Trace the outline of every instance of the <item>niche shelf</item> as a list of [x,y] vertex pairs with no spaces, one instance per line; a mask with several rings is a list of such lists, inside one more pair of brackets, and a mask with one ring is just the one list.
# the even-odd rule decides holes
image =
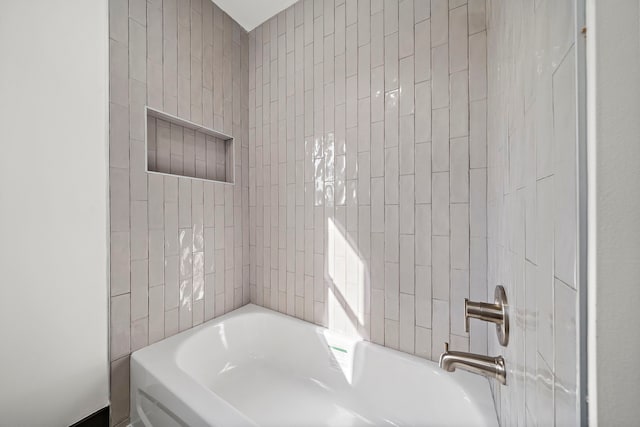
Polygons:
[[145,135],[146,159],[146,172],[151,173],[184,177],[227,184],[233,184],[235,180],[234,138],[219,132],[146,106],[145,111],[146,128]]

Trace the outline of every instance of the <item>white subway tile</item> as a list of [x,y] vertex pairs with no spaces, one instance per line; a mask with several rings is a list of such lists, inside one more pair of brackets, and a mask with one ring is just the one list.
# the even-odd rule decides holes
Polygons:
[[121,295],[111,297],[110,310],[110,355],[112,361],[129,354],[130,350],[131,325],[130,310],[130,294],[126,293]]
[[399,87],[400,91],[399,100],[399,115],[402,116],[412,114],[414,113],[414,58],[412,54],[400,60],[399,67]]
[[164,283],[164,232],[162,229],[158,230],[154,229],[149,231],[149,286],[156,286]]
[[449,13],[448,0],[431,0],[431,22],[432,26],[431,31],[431,39],[432,47],[439,46],[448,43],[448,35]]
[[[425,20],[415,24],[415,82],[420,82],[431,79],[431,20]],[[415,1],[416,11],[418,3],[429,3],[425,1]]]
[[[334,28],[335,54],[337,56],[345,52],[345,34],[346,28],[345,23],[346,15],[345,4],[340,5],[336,5],[334,17],[335,21]],[[298,36],[296,33],[296,41],[298,40]]]
[[169,256],[165,257],[165,269],[164,273],[165,279],[165,310],[177,308],[179,303],[179,257],[177,256]]
[[554,193],[555,207],[554,260],[555,276],[571,286],[576,288],[577,260],[577,179],[576,160],[577,154],[576,123],[577,117],[575,97],[575,55],[573,47],[554,74],[553,80],[554,148]]
[[384,89],[384,66],[379,66],[371,70],[371,122],[373,123],[378,122],[384,119],[385,94]]
[[468,0],[468,18],[469,34],[474,34],[480,31],[484,31],[486,27],[485,18],[486,0]]
[[370,151],[371,147],[370,148],[371,131],[369,123],[370,123],[370,98],[366,97],[359,100],[358,103],[358,123],[362,123],[362,125],[359,125],[357,130],[358,140],[358,152]]
[[371,341],[378,344],[384,345],[385,336],[384,334],[385,330],[384,325],[384,290],[378,289],[372,289],[371,298]]
[[125,44],[128,42],[128,27],[127,29],[129,9],[127,0],[115,0],[109,2],[109,37],[114,40],[116,40]]
[[468,0],[449,0],[449,9],[453,9],[458,8],[466,4]]
[[148,259],[148,240],[147,201],[132,201],[131,206],[131,258],[133,260]]
[[129,232],[111,232],[110,241],[110,290],[111,296],[120,295],[129,292],[130,288],[130,236]]
[[[471,237],[486,237],[487,233],[487,178],[486,169],[472,169],[469,171],[470,175],[470,188],[469,192],[470,198],[469,208],[470,234]],[[528,240],[535,241],[534,234],[527,238]],[[535,222],[532,222],[535,227]]]
[[129,71],[128,64],[128,49],[126,44],[113,40],[109,40],[109,47],[110,60],[109,73],[109,89],[110,103],[122,106],[128,106],[129,100],[129,86],[128,75]]
[[483,168],[487,166],[487,105],[486,100],[472,101],[469,106],[469,144],[470,168]]
[[[431,49],[432,83],[432,108],[436,109],[449,106],[449,74],[448,45],[444,44]],[[433,35],[433,27],[432,29],[432,37]]]
[[385,36],[393,33],[398,31],[399,21],[398,0],[385,0],[384,9],[384,32]]
[[399,158],[398,160],[399,151],[397,147],[385,149],[385,203],[388,205],[395,205],[399,203]]
[[384,345],[393,349],[399,349],[399,324],[398,320],[385,319],[385,340]]
[[[432,236],[432,286],[433,298],[440,300],[447,301],[449,300],[450,276],[450,253],[449,255],[450,241],[448,236]],[[434,322],[436,317],[436,313],[434,313]]]
[[457,351],[468,352],[469,350],[469,338],[458,335],[452,333],[450,336],[450,344],[451,350]]
[[399,57],[402,58],[413,54],[414,50],[414,4],[413,0],[400,0],[399,5],[399,20],[398,24],[399,38]]
[[398,33],[394,33],[385,36],[384,43],[384,58],[385,80],[385,91],[387,92],[393,90],[398,89],[398,69],[399,65],[398,40]]
[[357,64],[358,66],[357,57],[358,52],[357,35],[357,25],[348,25],[346,29],[345,38],[345,50],[346,72],[346,76],[354,76],[357,72]]
[[415,329],[415,355],[427,359],[432,359],[431,345],[432,339],[431,333],[431,329],[429,329],[417,326]]
[[[565,56],[568,50],[573,46],[576,36],[576,31],[571,29],[575,22],[576,18],[576,5],[572,2],[551,2],[548,6],[548,14],[550,22],[549,47],[549,59],[553,68],[557,68],[561,62],[565,62],[567,58]],[[573,25],[565,25],[568,21]],[[574,60],[569,62],[574,65]]]
[[[146,82],[146,72],[147,54],[146,50],[147,42],[146,27],[142,24],[133,20],[129,20],[129,77],[140,82]],[[132,5],[137,2],[132,0],[129,5]]]
[[449,13],[449,44],[450,52],[449,57],[450,65],[449,67],[451,74],[468,68],[468,50],[467,9],[466,5],[451,10]]
[[432,306],[431,267],[415,265],[415,317],[416,325],[422,327],[427,328],[431,328]]
[[431,7],[430,0],[414,0],[414,15],[416,24],[430,17]]
[[537,347],[539,352],[545,360],[552,360],[553,356],[553,274],[553,258],[554,212],[553,177],[549,177],[537,182],[537,201],[538,205],[536,235],[538,239],[537,245],[538,253],[538,264],[536,284],[537,293],[536,295],[538,316],[537,335]]
[[388,261],[397,263],[399,259],[399,212],[398,205],[386,205],[385,210],[385,261]]
[[450,341],[449,336],[450,331],[449,324],[450,326],[449,311],[449,303],[446,301],[436,299],[432,300],[433,307],[432,319],[432,342],[431,346],[432,350],[432,354],[440,354],[444,349],[444,343]]
[[421,143],[415,145],[415,203],[431,203],[431,143]]
[[384,178],[380,177],[371,178],[371,222],[372,232],[384,232],[385,217],[384,196]]
[[449,201],[449,173],[447,172],[432,173],[432,211],[433,215],[432,224],[432,231],[434,235],[445,236],[449,236],[449,212],[450,208]]
[[143,141],[131,140],[130,151],[130,163],[132,167],[129,169],[130,177],[130,194],[131,200],[142,201],[146,201],[148,197],[148,185],[147,174],[144,167],[146,158],[145,145]]
[[109,131],[110,135],[109,154],[109,165],[113,167],[122,168],[129,168],[129,107],[119,105],[112,102],[109,105]]
[[148,317],[148,291],[149,287],[148,276],[148,260],[144,259],[131,262],[131,320],[133,321]]
[[347,78],[346,83],[346,127],[351,128],[357,126],[358,110],[357,105],[358,83],[357,76],[352,76]]
[[154,343],[164,338],[164,286],[157,286],[149,289],[149,343]]
[[399,122],[400,123],[399,130],[399,174],[412,174],[414,171],[415,153],[414,122],[414,115],[401,116]]
[[401,175],[399,179],[399,200],[400,222],[400,234],[414,234],[414,217],[415,193],[414,174],[408,175]]
[[384,64],[384,35],[383,12],[381,11],[371,15],[371,38],[370,42],[371,46],[371,66],[372,68],[380,66]]
[[431,204],[417,204],[415,208],[415,255],[416,265],[425,266],[432,265],[431,258]]
[[555,422],[554,415],[555,411],[554,404],[554,375],[544,358],[538,353],[537,370],[537,402],[538,408],[546,408],[549,410],[540,410],[536,413],[538,425],[551,425]]
[[451,138],[465,136],[469,135],[469,111],[468,74],[466,70],[451,74],[451,84],[450,82],[451,94],[450,121],[450,134]]
[[112,202],[110,204],[110,217],[111,231],[129,231],[130,227],[130,204],[129,169],[111,168],[110,169],[110,198]]
[[431,88],[429,82],[423,82],[415,85],[415,143],[422,142],[431,141]]
[[[400,296],[400,308],[399,331],[399,350],[412,354],[415,350],[415,317],[414,296],[401,293]],[[406,2],[411,1],[412,0],[403,0]]]
[[414,234],[400,234],[400,270],[399,274],[400,286],[400,292],[404,294],[415,295],[415,249]]
[[439,172],[448,171],[450,166],[449,163],[449,111],[447,108],[432,110],[433,129],[432,144],[432,172]]
[[384,133],[384,147],[394,147],[398,145],[399,131],[398,104],[398,90],[393,90],[385,93],[385,112]]
[[555,408],[555,419],[556,425],[574,425],[578,422],[577,401],[577,388],[578,368],[577,356],[578,352],[577,341],[577,327],[576,314],[578,310],[577,292],[556,278],[554,296],[554,319],[556,327],[554,339],[555,359],[554,363],[555,375],[554,390]]
[[[536,372],[537,358],[536,335],[536,291],[535,286],[537,266],[527,260],[525,263],[525,298],[524,311],[525,335],[524,339],[525,343],[524,371],[525,375],[524,379],[525,385],[525,405],[531,411],[537,411],[536,392]],[[473,282],[471,286],[472,297],[473,299]],[[476,332],[472,331],[471,336]]]
[[178,308],[174,308],[165,312],[165,337],[169,337],[174,335],[179,332],[179,315]]
[[384,175],[385,161],[384,136],[384,122],[382,121],[371,124],[371,177],[381,177]]
[[357,23],[358,29],[358,46],[362,46],[370,42],[370,17],[371,13],[370,9],[371,3],[370,1],[358,1]]
[[370,97],[371,81],[371,55],[370,44],[362,45],[358,50],[358,77],[357,81],[358,85],[358,98]]
[[487,41],[486,32],[482,31],[469,37],[469,100],[474,101],[481,100],[487,97],[487,50],[486,45]]
[[469,270],[469,205],[465,203],[453,203],[450,208],[451,210],[451,268]]
[[451,139],[450,160],[451,164],[450,169],[450,201],[453,203],[468,203],[469,199],[469,155],[468,138],[463,137],[461,138]]
[[115,423],[122,420],[126,421],[130,411],[129,385],[130,383],[130,356],[125,356],[113,361],[110,365],[110,393],[112,397],[111,402],[110,414],[111,420]]

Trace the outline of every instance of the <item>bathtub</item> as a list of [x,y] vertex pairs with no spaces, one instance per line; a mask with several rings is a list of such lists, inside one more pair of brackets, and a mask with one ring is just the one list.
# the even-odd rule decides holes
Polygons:
[[435,363],[364,341],[347,338],[315,325],[250,304],[199,326],[134,352],[131,358],[131,421],[134,426],[341,426],[379,425],[400,426],[498,426],[487,379],[464,372],[445,373]]

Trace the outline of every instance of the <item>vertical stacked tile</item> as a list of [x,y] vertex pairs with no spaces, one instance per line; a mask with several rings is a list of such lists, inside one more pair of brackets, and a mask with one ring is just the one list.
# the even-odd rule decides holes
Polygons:
[[[332,151],[333,160],[333,203],[334,207],[327,220],[327,226],[331,227],[331,234],[327,236],[327,252],[333,259],[329,266],[329,275],[333,278],[328,296],[329,310],[329,315],[334,323],[342,330],[346,327],[347,321],[342,305],[346,291],[347,269],[347,246],[344,239],[340,237],[340,233],[345,233],[347,192],[346,151],[347,126],[346,121],[346,91],[347,77],[346,72],[347,20],[347,5],[343,2],[335,2],[333,14],[334,45],[333,49],[334,111],[334,135]],[[327,8],[331,9],[332,5],[330,1],[326,3]],[[330,26],[330,14],[326,23]],[[332,61],[328,54],[327,60]],[[330,120],[330,112],[327,116]]]
[[385,109],[385,87],[384,48],[385,38],[383,1],[371,3],[370,38],[370,65],[371,69],[370,82],[370,113],[371,117],[370,134],[370,208],[371,212],[370,227],[371,232],[369,273],[370,281],[370,339],[375,343],[384,344],[385,310],[385,284],[384,280],[385,264],[384,260],[385,224],[385,182],[384,178],[385,162],[384,127]]
[[[486,104],[479,103],[482,94],[474,88],[479,69],[474,69],[474,58],[480,58],[478,47],[483,43],[484,31],[474,25],[477,31],[470,30],[470,118],[472,126],[470,144],[472,181],[475,168],[473,139],[478,135],[473,129],[478,114],[487,114],[487,239],[489,298],[494,284],[504,284],[511,306],[512,323],[511,340],[507,348],[499,347],[493,333],[488,334],[489,353],[503,353],[510,368],[511,380],[509,387],[493,387],[501,425],[577,425],[577,339],[576,320],[578,303],[577,288],[577,190],[576,17],[575,2],[540,1],[535,4],[523,1],[498,1],[488,3],[487,38],[488,96]],[[485,12],[469,1],[469,22],[482,23],[477,17]],[[475,239],[472,214],[471,259],[473,266]]]
[[409,0],[401,0],[399,4],[398,46],[399,68],[398,72],[399,88],[398,164],[399,178],[399,283],[399,349],[414,354],[415,346],[415,127],[415,35],[414,2]]
[[415,210],[414,225],[415,293],[414,291],[416,328],[415,335],[415,353],[428,359],[438,351],[432,352],[432,255],[431,251],[432,229],[432,110],[432,101],[431,97],[432,83],[431,50],[431,11],[429,3],[414,1],[414,108],[414,133],[415,141],[414,164]]
[[[487,144],[486,128],[487,118],[487,71],[485,1],[474,0],[468,3],[467,11],[468,15],[469,87],[469,130],[468,143],[469,165],[469,230],[470,234],[469,267],[470,271],[469,282],[469,295],[471,300],[478,301],[486,300],[491,302],[493,289],[489,289],[487,282]],[[481,322],[475,322],[470,326],[469,343],[470,351],[482,354],[487,354],[488,325]]]
[[449,150],[450,154],[449,167],[449,186],[450,210],[449,214],[450,236],[450,253],[451,281],[449,307],[451,320],[450,329],[452,348],[468,350],[469,346],[468,337],[464,329],[464,298],[469,297],[469,146],[469,109],[468,34],[467,4],[454,4],[450,1],[449,20],[449,85],[450,89],[449,116]]
[[[111,295],[110,310],[110,336],[111,382],[118,390],[112,394],[112,402],[114,409],[120,409],[114,414],[120,421],[128,416],[129,360],[132,339],[131,302],[132,291],[131,282],[131,240],[132,230],[130,218],[132,204],[130,194],[130,110],[129,67],[130,24],[133,30],[132,39],[139,33],[140,26],[144,30],[147,17],[129,20],[129,2],[125,0],[109,2],[110,64],[109,68],[110,90],[110,144],[109,148],[110,178],[110,291]],[[140,46],[138,42],[130,44],[132,49]],[[146,44],[143,37],[142,46]],[[143,86],[147,76],[142,81]],[[141,75],[136,74],[139,80]]]
[[[203,0],[110,0],[110,101],[111,343],[112,408],[114,424],[126,421],[129,413],[129,356],[131,352],[235,308],[249,301],[248,104],[249,37],[239,26],[211,2]],[[235,186],[146,173],[145,130],[151,134],[148,159],[152,168],[158,167],[177,175],[199,175],[207,165],[206,141],[194,133],[174,125],[145,128],[144,105],[235,136]]]
[[449,340],[454,348],[486,350],[486,328],[474,326],[470,336],[463,330],[461,309],[464,297],[486,297],[486,93],[484,3],[410,0],[302,0],[250,32],[249,131],[249,194],[251,281],[251,302],[426,358],[437,358],[442,343]]
[[449,48],[448,41],[449,6],[447,0],[437,0],[432,3],[431,36],[432,96],[432,235],[432,330],[432,342],[435,354],[438,350],[436,346],[449,339],[450,321],[449,317],[450,277],[450,264],[449,183],[450,179],[449,146]]
[[[357,227],[352,235],[353,242],[357,247],[357,251],[350,252],[345,259],[347,271],[347,303],[351,305],[354,312],[350,317],[349,325],[353,328],[352,333],[356,333],[365,338],[370,337],[370,274],[371,232],[371,199],[370,195],[371,179],[371,152],[371,49],[371,26],[372,4],[368,1],[358,2],[357,25],[357,43],[358,47],[357,82],[357,183],[355,183],[357,208]],[[354,266],[358,267],[355,275],[350,271]],[[374,12],[378,6],[374,4]]]

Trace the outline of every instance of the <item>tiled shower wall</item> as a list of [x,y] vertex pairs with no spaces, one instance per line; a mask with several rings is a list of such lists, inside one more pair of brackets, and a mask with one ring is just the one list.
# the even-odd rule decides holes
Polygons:
[[[111,388],[112,422],[117,423],[127,419],[129,412],[129,353],[138,349],[238,307],[249,301],[248,164],[248,34],[209,0],[110,0],[110,100],[111,338]],[[235,137],[236,181],[234,186],[204,181],[145,173],[144,120],[144,105],[191,121]]]
[[489,66],[488,117],[488,268],[489,298],[495,284],[504,284],[511,306],[511,341],[506,349],[498,345],[494,334],[489,334],[489,354],[505,354],[509,383],[506,388],[494,384],[494,395],[502,425],[568,426],[577,424],[577,285],[577,229],[576,20],[576,0],[491,0],[488,4],[488,62]]
[[470,336],[464,331],[463,306],[465,297],[483,300],[486,295],[486,41],[484,0],[301,0],[249,33],[249,192],[251,301],[333,329],[362,336],[374,342],[436,360],[446,340],[455,348],[485,353],[487,349],[486,326],[474,323]]

